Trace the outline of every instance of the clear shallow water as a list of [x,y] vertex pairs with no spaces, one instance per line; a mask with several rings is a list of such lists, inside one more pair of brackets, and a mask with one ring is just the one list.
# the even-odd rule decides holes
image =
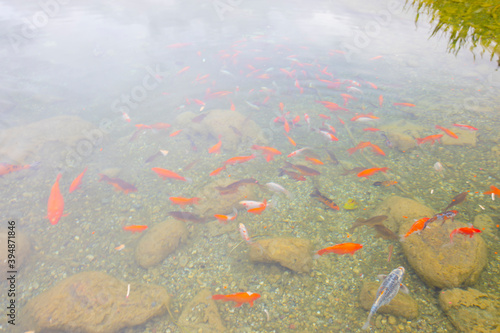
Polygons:
[[[230,304],[217,304],[227,327],[236,332],[240,324],[252,331],[281,331],[294,326],[299,330],[358,331],[368,314],[358,306],[357,294],[364,279],[372,279],[402,264],[409,269],[405,279],[415,299],[422,303],[421,316],[414,321],[422,331],[454,330],[437,306],[434,291],[423,284],[407,264],[400,248],[395,242],[391,264],[386,262],[390,241],[376,240],[367,229],[352,236],[346,231],[357,217],[369,218],[379,202],[392,194],[408,196],[439,211],[458,193],[471,190],[470,199],[459,208],[464,222],[471,222],[482,206],[495,218],[497,203],[481,193],[498,183],[498,124],[497,99],[498,75],[495,62],[475,57],[465,49],[456,56],[447,53],[447,38],[428,38],[431,28],[422,19],[415,27],[414,12],[402,3],[319,3],[313,7],[306,3],[266,3],[241,1],[226,7],[217,2],[202,4],[187,2],[124,4],[64,4],[44,9],[38,4],[0,4],[2,34],[0,94],[2,130],[26,126],[32,122],[63,115],[78,116],[100,129],[88,139],[88,146],[48,140],[42,147],[28,144],[29,153],[10,155],[4,147],[1,162],[19,164],[41,163],[38,169],[15,172],[0,177],[0,185],[6,194],[1,211],[9,218],[17,219],[19,228],[33,238],[34,249],[19,281],[19,305],[63,278],[82,271],[101,270],[127,282],[146,282],[164,285],[175,297],[172,307],[174,317],[201,287],[225,293],[250,290],[264,295],[254,306],[233,310]],[[202,106],[193,99],[204,101],[204,110],[235,108],[262,128],[269,145],[284,153],[268,164],[262,158],[233,168],[217,177],[237,180],[254,176],[260,183],[277,182],[294,194],[293,199],[275,198],[276,206],[255,217],[241,210],[232,232],[213,238],[203,225],[190,225],[190,240],[156,268],[147,272],[134,264],[133,249],[140,235],[126,233],[121,229],[124,225],[141,224],[152,226],[167,219],[169,211],[178,210],[168,202],[168,196],[198,196],[203,187],[214,180],[207,175],[230,157],[251,154],[252,139],[242,142],[233,152],[223,150],[217,157],[206,152],[217,142],[217,137],[195,135],[188,130],[172,138],[167,134],[182,128],[176,117],[186,111],[199,113]],[[276,176],[294,148],[283,134],[282,125],[272,120],[280,114],[280,101],[292,118],[300,114],[300,125],[289,133],[299,147],[313,146],[325,160],[324,147],[334,151],[344,168],[370,165],[360,157],[345,153],[360,141],[370,141],[385,149],[387,157],[365,154],[379,166],[391,167],[390,179],[397,179],[401,187],[374,188],[371,181],[386,179],[380,175],[361,183],[356,175],[342,176],[342,166],[315,166],[323,175],[300,182]],[[354,239],[366,247],[353,257],[322,258],[310,274],[298,275],[280,267],[249,263],[245,247],[229,252],[240,240],[236,225],[243,222],[252,234],[301,237],[312,240],[316,249]],[[405,152],[385,147],[383,138],[376,133],[364,132],[361,128],[383,126],[396,121],[410,122],[421,136],[440,133],[434,125],[468,124],[479,128],[479,141],[475,147],[428,145]],[[68,215],[53,227],[45,219],[50,189],[59,171],[63,173],[61,186]],[[484,237],[490,249],[489,263],[477,288],[498,295],[497,283],[488,279],[499,269],[494,234]],[[110,168],[120,168],[119,177],[139,188],[133,195],[114,192],[108,184],[97,182],[99,173]],[[351,198],[361,202],[360,210],[326,211],[308,196],[316,185],[341,207]],[[308,112],[313,127],[321,127],[320,113],[333,117],[327,122],[337,128],[339,142],[327,142],[320,134],[309,131],[302,117]],[[193,179],[193,183],[163,182],[149,169],[155,165],[179,172]],[[350,113],[332,113],[315,101],[328,100],[343,105],[341,93],[349,93],[358,100],[349,102]],[[144,133],[130,143],[136,124],[151,124],[161,122],[173,124],[169,132]],[[178,330],[166,315],[130,331]],[[86,166],[90,167],[81,191],[67,195],[69,184]],[[376,123],[354,124],[348,120],[356,113],[370,112],[381,118]],[[149,165],[143,162],[160,148],[170,151],[168,156]],[[320,79],[359,83],[333,89]],[[229,96],[208,99],[210,92],[231,91]],[[445,166],[442,177],[432,167],[438,160]],[[395,107],[392,103],[412,103],[416,107]],[[398,318],[404,330],[416,327]],[[353,139],[335,116],[346,122]],[[296,72],[291,79],[280,68]],[[260,198],[271,198],[271,193],[259,192]],[[120,244],[127,245],[124,251],[113,250]],[[199,161],[189,170],[182,170],[193,161]],[[130,117],[130,123],[123,119],[122,111]],[[385,98],[380,108],[379,95]],[[267,322],[264,308],[271,316]]]

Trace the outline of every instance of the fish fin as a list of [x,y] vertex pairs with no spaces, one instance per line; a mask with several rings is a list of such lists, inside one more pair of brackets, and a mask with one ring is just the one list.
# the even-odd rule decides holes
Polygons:
[[409,294],[409,291],[407,287],[403,284],[401,284],[400,287],[400,291],[406,294]]
[[191,184],[193,181],[191,178],[185,177],[187,183]]
[[321,255],[320,255],[316,253],[316,254],[313,255],[313,259],[317,259],[321,257]]
[[380,274],[381,275],[377,275],[377,279],[381,280],[381,281],[385,279],[387,276],[388,275],[384,275]]
[[235,307],[240,307],[244,304],[242,303],[238,303],[233,307],[237,308]]
[[400,242],[404,242],[405,240],[405,235],[400,235],[400,240],[399,238]]

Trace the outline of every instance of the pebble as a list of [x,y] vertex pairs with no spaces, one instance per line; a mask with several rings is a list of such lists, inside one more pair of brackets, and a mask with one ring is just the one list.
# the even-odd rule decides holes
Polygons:
[[396,318],[393,316],[389,316],[388,319],[389,324],[391,325],[395,325],[397,322]]
[[92,255],[90,254],[86,256],[86,259],[90,261],[91,263],[93,261],[95,257]]

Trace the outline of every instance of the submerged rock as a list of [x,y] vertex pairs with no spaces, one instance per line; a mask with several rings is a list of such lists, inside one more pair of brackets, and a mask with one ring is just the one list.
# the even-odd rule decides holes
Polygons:
[[[478,279],[487,262],[487,249],[482,237],[477,234],[471,238],[463,235],[455,235],[452,245],[450,242],[450,234],[453,229],[468,226],[463,223],[446,221],[442,226],[440,221],[436,221],[430,225],[430,229],[423,230],[420,235],[415,233],[408,236],[402,244],[403,251],[409,263],[423,281],[427,284],[433,287],[444,288],[449,288],[474,285]],[[401,225],[400,234],[406,233],[410,228],[414,221],[408,221]]]
[[108,333],[116,332],[126,327],[131,327],[145,323],[151,318],[166,312],[171,300],[167,292],[163,287],[150,284],[130,284],[130,296],[126,298],[128,284],[104,273],[92,271],[76,274],[59,282],[55,286],[31,299],[21,311],[22,324],[28,329],[38,332],[63,332]]
[[[418,304],[410,295],[399,292],[391,301],[388,305],[381,306],[377,312],[378,313],[383,313],[403,317],[410,320],[416,318],[418,315]],[[362,308],[369,312],[374,302],[377,291],[380,286],[380,283],[374,282],[365,282],[362,287],[359,297],[360,303]]]
[[456,288],[454,289],[442,291],[439,296],[439,302],[441,307],[448,317],[456,329],[462,332],[500,332],[500,301],[498,297],[481,292],[475,289],[469,288],[466,290]]
[[180,127],[188,128],[196,134],[201,135],[207,138],[212,138],[215,144],[220,134],[222,141],[222,150],[236,151],[241,146],[242,142],[251,142],[260,145],[267,145],[267,140],[262,129],[252,120],[238,112],[229,110],[216,109],[207,112],[207,116],[197,123],[192,121],[195,117],[200,116],[189,111],[178,116],[176,120]]
[[203,289],[185,306],[178,320],[178,325],[183,328],[192,328],[194,331],[199,332],[216,333],[226,331],[215,303],[211,298],[211,292],[207,289]]
[[138,265],[144,268],[148,268],[160,263],[170,254],[175,251],[180,244],[186,241],[188,233],[184,223],[174,219],[170,219],[157,225],[156,225],[145,233],[140,240],[135,250],[135,259]]
[[270,239],[260,240],[251,245],[250,254],[250,260],[255,262],[272,263],[278,263],[283,266],[297,272],[303,273],[311,270],[313,265],[312,254],[312,245],[309,240],[296,238],[274,238]]
[[373,214],[374,216],[385,215],[389,218],[383,224],[393,231],[397,231],[401,224],[410,221],[411,221],[413,225],[414,219],[419,219],[423,217],[430,217],[434,215],[434,211],[428,207],[414,200],[398,196],[391,196],[384,200],[377,208]]

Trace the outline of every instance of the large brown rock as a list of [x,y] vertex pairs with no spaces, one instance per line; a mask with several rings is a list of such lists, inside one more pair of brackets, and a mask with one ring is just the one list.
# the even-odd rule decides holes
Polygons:
[[22,164],[26,164],[38,160],[50,160],[50,165],[55,166],[58,164],[65,163],[71,165],[78,163],[80,159],[91,153],[94,148],[102,141],[105,131],[98,129],[92,124],[77,116],[69,116],[65,115],[50,118],[17,127],[6,129],[0,132],[0,160],[5,161]]
[[214,144],[220,135],[222,139],[222,149],[235,152],[240,147],[243,142],[252,142],[259,145],[266,145],[268,141],[265,136],[264,131],[252,120],[240,113],[236,111],[217,109],[207,111],[207,116],[200,122],[193,122],[192,119],[199,115],[191,112],[187,112],[179,115],[176,120],[179,127],[189,128],[195,134],[214,139]]
[[251,245],[250,256],[251,261],[269,263],[278,263],[283,266],[297,272],[301,273],[310,271],[313,265],[312,254],[312,245],[309,240],[297,238],[274,238],[270,239],[260,240]]
[[178,325],[183,328],[192,328],[194,332],[198,332],[215,333],[224,332],[225,330],[222,320],[219,314],[217,306],[211,298],[211,292],[207,289],[203,289],[185,306],[178,320]]
[[[440,220],[430,224],[430,228],[424,230],[419,234],[412,234],[406,238],[402,244],[403,251],[409,263],[424,282],[431,286],[441,288],[450,288],[474,285],[477,281],[481,272],[487,263],[487,248],[481,236],[476,233],[472,238],[462,235],[455,235],[453,244],[450,244],[450,234],[453,229],[467,226],[465,223],[447,221],[442,226]],[[401,225],[400,232],[402,234],[407,232],[414,221],[407,221]]]
[[461,332],[500,332],[500,302],[499,298],[493,295],[487,294],[471,288],[465,290],[456,288],[454,289],[442,291],[439,295],[439,304],[457,330]]
[[[418,304],[411,296],[400,291],[392,300],[388,305],[381,306],[377,312],[378,313],[383,313],[403,317],[410,320],[416,318],[418,315]],[[381,283],[373,282],[365,282],[362,287],[359,298],[361,306],[369,312],[374,302],[376,294]]]
[[180,244],[186,241],[188,233],[184,223],[174,219],[170,219],[157,225],[156,225],[145,233],[140,240],[135,250],[135,259],[138,265],[144,268],[148,268],[160,263],[170,254],[175,251]]
[[130,284],[130,296],[126,298],[128,284],[102,272],[91,272],[80,273],[63,280],[50,289],[32,298],[21,311],[22,324],[28,329],[38,332],[107,333],[116,332],[123,328],[139,325],[144,323],[154,316],[162,314],[167,311],[171,301],[170,297],[163,287],[150,284]]
[[414,222],[415,219],[419,219],[423,217],[430,217],[435,214],[433,210],[426,206],[414,200],[398,196],[390,196],[383,201],[377,208],[372,216],[385,215],[389,217],[384,221],[384,225],[393,231],[396,232],[401,224],[409,221]]
[[[24,264],[31,253],[32,246],[31,245],[31,240],[28,236],[21,232],[16,229],[15,238],[10,239],[14,242],[14,251],[11,253],[8,251],[8,230],[0,232],[0,248],[5,250],[0,252],[0,266],[1,272],[8,276],[7,270],[19,270]],[[14,267],[9,267],[9,254],[14,254],[13,263]]]

